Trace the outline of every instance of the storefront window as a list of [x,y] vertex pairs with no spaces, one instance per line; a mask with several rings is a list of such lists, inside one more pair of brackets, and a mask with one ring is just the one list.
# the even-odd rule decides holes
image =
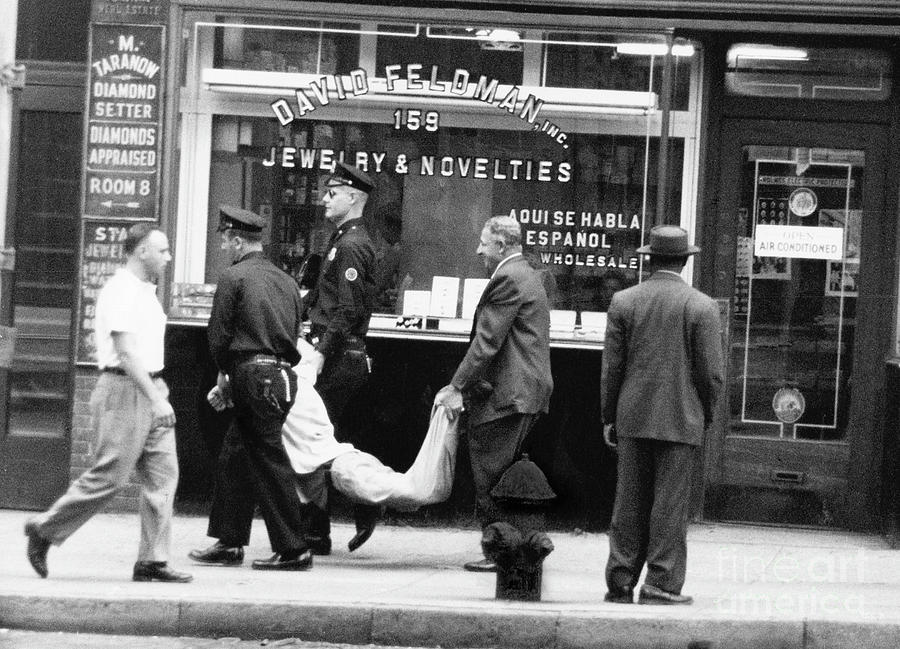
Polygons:
[[248,18],[237,25],[215,30],[215,67],[293,73],[330,74],[347,74],[359,64],[359,25],[350,23],[333,23],[313,21],[280,21],[276,29],[268,25],[269,19]]
[[[521,29],[412,24],[335,23],[222,18],[219,22],[195,23],[193,57],[184,83],[182,159],[179,230],[172,317],[192,318],[207,315],[209,298],[223,265],[215,230],[219,204],[236,204],[271,217],[268,254],[305,289],[312,287],[331,232],[320,203],[323,183],[337,159],[367,170],[376,183],[363,216],[378,251],[378,311],[386,317],[373,319],[373,328],[393,327],[399,316],[426,316],[438,330],[465,332],[486,277],[475,252],[482,224],[492,214],[514,215],[523,225],[525,255],[544,273],[559,335],[600,340],[604,327],[603,316],[613,292],[641,280],[641,258],[635,253],[655,221],[660,140],[659,82],[666,40],[659,35],[572,34]],[[682,191],[693,171],[695,133],[690,119],[673,119],[669,142],[670,204],[688,214],[692,198]],[[675,59],[674,105],[682,111],[690,106],[692,49],[682,47]]]
[[[272,218],[270,255],[305,288],[310,288],[331,232],[320,205],[321,185],[329,173],[322,169],[343,150],[353,152],[348,158],[377,177],[377,187],[367,205],[366,221],[381,260],[378,306],[385,313],[404,314],[403,291],[430,291],[434,276],[478,277],[482,265],[474,254],[464,255],[455,241],[469,241],[484,215],[513,213],[523,225],[525,253],[551,274],[557,290],[551,297],[553,308],[605,311],[613,291],[635,283],[638,263],[633,250],[641,244],[642,221],[644,141],[640,138],[576,134],[571,144],[577,164],[573,168],[552,162],[552,149],[539,147],[533,136],[514,131],[450,128],[434,134],[395,134],[392,125],[296,120],[284,128],[268,119],[215,116],[213,124],[213,162],[209,205],[243,202]],[[224,263],[215,247],[209,246],[205,282],[214,283]],[[490,165],[468,156],[472,150],[491,152]],[[209,238],[215,241],[215,219],[209,219]],[[239,144],[239,133],[247,133],[248,144]],[[397,161],[405,154],[408,159],[405,171]],[[286,165],[285,150],[292,159]]]
[[[494,40],[482,41],[473,39],[475,29],[468,32],[464,29],[457,35],[450,30],[428,28],[414,38],[395,36],[379,36],[377,41],[376,70],[383,70],[399,62],[419,62],[425,70],[431,70],[434,65],[437,71],[436,79],[450,82],[456,69],[489,71],[492,78],[503,84],[521,84],[523,79],[524,47],[519,40],[519,32],[509,31],[505,34],[493,35]],[[518,40],[505,41],[501,38],[514,38]]]
[[[572,37],[565,34],[551,34],[547,45],[543,85],[557,87],[584,88],[606,88],[616,90],[632,90],[641,91],[650,88],[657,94],[661,93],[662,77],[660,59],[647,54],[660,50],[659,44],[621,41],[606,47],[589,47],[590,35],[577,35],[575,45]],[[677,44],[673,50],[673,71],[675,78],[672,110],[688,110],[690,72],[693,47],[686,44]]]

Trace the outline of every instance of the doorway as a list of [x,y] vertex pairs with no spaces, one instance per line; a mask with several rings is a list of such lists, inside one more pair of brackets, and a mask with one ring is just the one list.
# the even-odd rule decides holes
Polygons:
[[27,86],[14,102],[11,201],[5,241],[16,250],[15,268],[3,299],[4,321],[15,328],[15,342],[11,368],[0,371],[0,488],[0,507],[43,510],[65,490],[69,481],[73,390],[72,337],[77,277],[77,256],[82,146],[83,75],[78,86]]
[[893,236],[884,214],[884,190],[887,129],[880,126],[725,119],[719,155],[721,168],[717,236],[732,244],[715,252],[715,296],[727,297],[727,384],[722,427],[707,443],[704,516],[711,519],[858,529],[870,528],[875,520],[881,455],[877,397],[883,383],[883,357],[889,345]]

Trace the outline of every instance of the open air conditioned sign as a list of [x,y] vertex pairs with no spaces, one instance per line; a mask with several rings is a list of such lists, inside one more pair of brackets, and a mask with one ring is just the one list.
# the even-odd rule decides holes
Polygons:
[[754,242],[754,256],[761,257],[795,258],[806,259],[839,260],[844,257],[844,228],[762,224],[758,224],[755,231]]

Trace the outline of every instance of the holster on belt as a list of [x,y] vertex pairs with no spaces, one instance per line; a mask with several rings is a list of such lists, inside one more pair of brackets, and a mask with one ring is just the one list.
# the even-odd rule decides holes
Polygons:
[[[348,348],[365,351],[365,341],[364,336],[353,334],[339,336],[339,341],[337,345],[333,345],[334,354],[342,353]],[[312,345],[316,348],[328,328],[320,325],[313,325],[305,338]]]

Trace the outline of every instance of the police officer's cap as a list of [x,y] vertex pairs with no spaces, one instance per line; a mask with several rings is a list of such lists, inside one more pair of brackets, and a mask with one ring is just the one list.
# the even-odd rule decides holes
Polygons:
[[374,187],[374,183],[368,175],[356,167],[342,162],[336,162],[334,171],[326,183],[329,186],[333,186],[346,185],[369,194]]
[[226,205],[221,205],[219,209],[219,221],[218,231],[233,230],[255,233],[261,232],[266,224],[266,220],[261,216],[253,212],[248,210]]

